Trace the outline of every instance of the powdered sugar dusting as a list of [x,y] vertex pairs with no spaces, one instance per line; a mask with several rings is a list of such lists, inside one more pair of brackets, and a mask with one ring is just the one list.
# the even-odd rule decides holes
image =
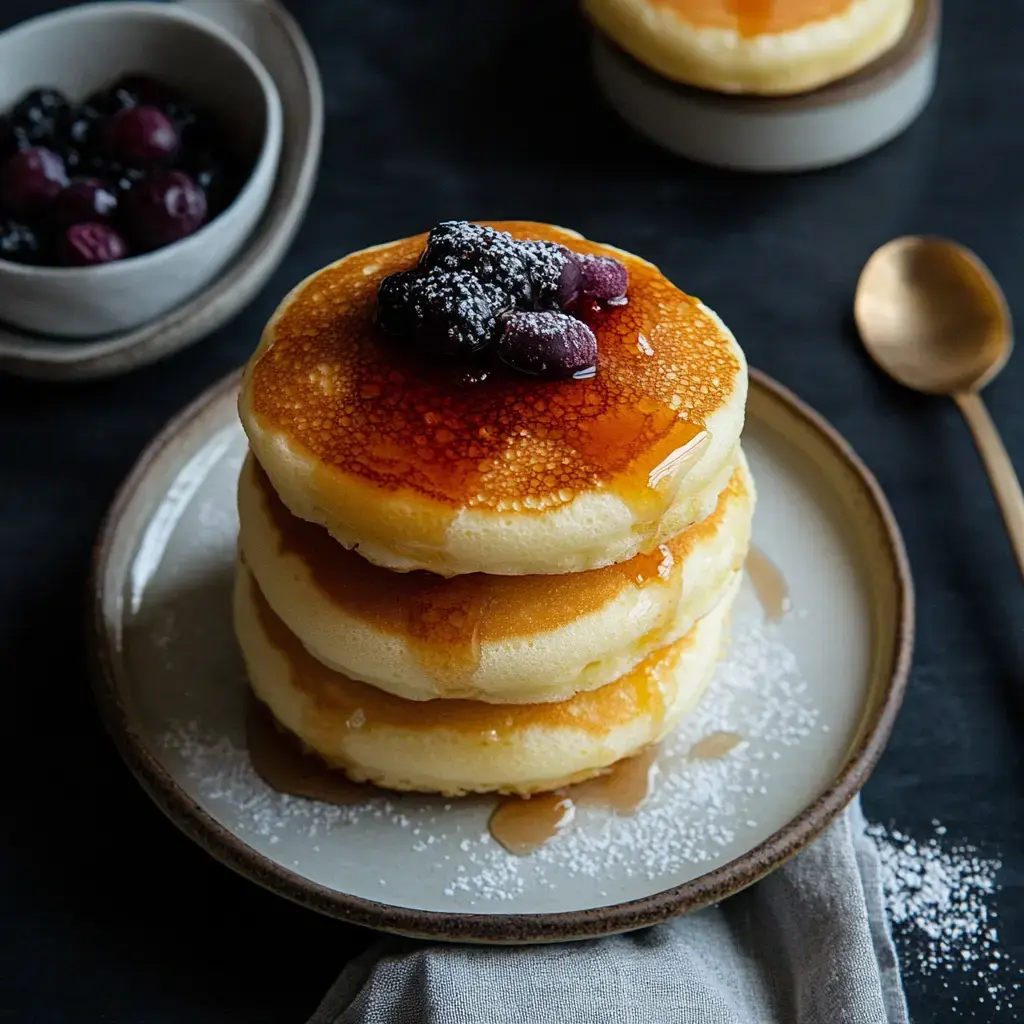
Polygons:
[[[1001,865],[998,860],[981,856],[975,846],[947,844],[945,827],[934,821],[934,835],[920,842],[897,830],[874,824],[867,829],[879,852],[884,897],[906,973],[936,980],[949,990],[957,979],[976,991],[976,1000],[983,1009],[982,1016],[1014,1009],[1022,978],[1020,969],[1001,953],[993,899],[997,890],[996,877]],[[967,1000],[953,993],[949,999],[967,1010]]]
[[[552,892],[571,877],[594,879],[593,892],[601,895],[624,878],[656,880],[696,866],[707,870],[731,856],[728,847],[742,839],[747,849],[770,831],[757,810],[771,790],[788,784],[779,751],[820,737],[822,726],[794,656],[776,626],[762,623],[759,611],[741,617],[727,653],[705,698],[663,746],[651,795],[635,815],[624,817],[597,806],[579,806],[574,823],[528,858],[510,855],[485,831],[493,800],[478,798],[453,803],[415,794],[373,799],[364,804],[337,806],[281,794],[269,788],[253,770],[243,746],[222,736],[213,736],[195,722],[174,725],[163,738],[164,748],[176,756],[200,801],[215,804],[220,818],[239,835],[257,838],[261,847],[286,845],[281,841],[298,836],[310,841],[333,835],[341,842],[344,829],[370,825],[383,832],[382,843],[416,856],[441,893],[467,906],[507,903],[533,888]],[[728,731],[743,739],[719,759],[690,758],[689,751],[702,737]],[[332,847],[326,846],[308,857],[330,857]]]

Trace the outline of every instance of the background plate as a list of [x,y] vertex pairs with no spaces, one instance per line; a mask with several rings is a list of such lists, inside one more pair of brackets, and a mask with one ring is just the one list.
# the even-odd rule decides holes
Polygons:
[[[176,823],[215,856],[261,884],[317,910],[372,927],[437,938],[505,942],[581,938],[643,926],[720,899],[759,879],[807,843],[836,816],[864,782],[886,741],[902,696],[912,643],[912,591],[902,543],[884,498],[869,474],[830,427],[778,385],[753,371],[744,443],[759,490],[754,542],[782,569],[793,603],[780,624],[767,623],[748,581],[734,614],[730,646],[705,699],[663,749],[653,795],[632,818],[584,807],[570,829],[527,859],[508,856],[485,832],[492,799],[455,800],[398,794],[357,807],[332,807],[274,793],[252,773],[244,747],[244,674],[231,629],[230,598],[237,528],[234,491],[246,444],[235,411],[237,374],[215,387],[172,422],[139,461],[110,512],[97,547],[94,570],[96,694],[109,731],[141,783]],[[704,762],[686,756],[694,741],[720,729],[737,732],[744,741],[722,759]]]

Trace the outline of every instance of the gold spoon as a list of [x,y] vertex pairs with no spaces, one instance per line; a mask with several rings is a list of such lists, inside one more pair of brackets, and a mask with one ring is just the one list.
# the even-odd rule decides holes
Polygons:
[[870,355],[889,375],[907,387],[923,392],[953,397],[965,417],[989,475],[1019,566],[1024,574],[1024,497],[1017,474],[979,392],[1003,368],[1012,350],[1012,323],[1006,300],[987,267],[969,250],[945,239],[905,236],[880,247],[865,265],[857,286],[854,311],[860,336]]

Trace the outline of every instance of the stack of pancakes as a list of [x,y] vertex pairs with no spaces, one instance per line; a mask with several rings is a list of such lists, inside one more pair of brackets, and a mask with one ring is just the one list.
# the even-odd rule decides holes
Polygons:
[[719,92],[776,95],[804,93],[843,78],[868,65],[897,44],[907,30],[915,0],[584,0],[584,6],[595,25],[621,48],[665,78]]
[[426,239],[419,236],[353,254],[313,275],[292,292],[274,315],[245,373],[239,411],[252,448],[239,482],[240,554],[235,603],[236,629],[254,691],[281,727],[331,766],[384,787],[450,794],[494,791],[529,794],[585,779],[661,738],[699,698],[713,671],[750,537],[755,490],[739,444],[748,382],[743,354],[722,321],[643,260],[547,224],[493,223],[520,238],[553,240],[581,253],[613,256],[626,264],[630,279],[627,303],[591,310],[589,322],[599,341],[598,371],[591,380],[542,380],[496,371],[468,375],[380,334],[374,323],[377,284],[384,276],[415,265]]

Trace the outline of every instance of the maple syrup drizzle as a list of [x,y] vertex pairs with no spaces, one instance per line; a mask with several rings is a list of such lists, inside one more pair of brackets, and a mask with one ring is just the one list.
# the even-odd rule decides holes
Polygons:
[[[585,782],[528,798],[508,797],[501,800],[489,819],[489,829],[494,839],[513,855],[525,856],[542,846],[572,822],[578,805],[603,805],[622,815],[634,814],[650,792],[658,751],[657,747],[651,747],[635,756],[619,762],[606,772]],[[351,782],[343,773],[303,750],[298,740],[278,727],[268,709],[251,694],[246,712],[246,734],[248,751],[253,768],[268,785],[277,792],[338,805],[363,804],[388,794],[374,785]]]
[[518,856],[526,856],[545,844],[566,827],[575,818],[575,802],[565,791],[541,794],[528,798],[512,797],[503,799],[494,810],[489,821],[489,830],[494,839],[511,854]]
[[697,760],[713,760],[723,757],[742,742],[742,737],[735,732],[723,731],[718,731],[709,734],[698,741],[692,746],[689,752],[689,758]]
[[605,772],[589,780],[548,793],[525,798],[516,796],[503,798],[490,818],[489,829],[492,837],[510,853],[519,856],[528,855],[552,839],[573,820],[576,806],[603,805],[622,815],[634,814],[650,793],[659,748],[653,746],[632,757],[618,762]]
[[361,804],[382,795],[382,791],[371,785],[353,782],[338,770],[333,770],[317,757],[304,751],[296,737],[287,734],[278,726],[267,708],[250,693],[246,710],[246,739],[248,751],[253,768],[270,787],[278,792],[339,805]]
[[780,622],[790,607],[788,586],[779,568],[758,548],[751,545],[745,563],[745,569],[753,585],[767,622]]

